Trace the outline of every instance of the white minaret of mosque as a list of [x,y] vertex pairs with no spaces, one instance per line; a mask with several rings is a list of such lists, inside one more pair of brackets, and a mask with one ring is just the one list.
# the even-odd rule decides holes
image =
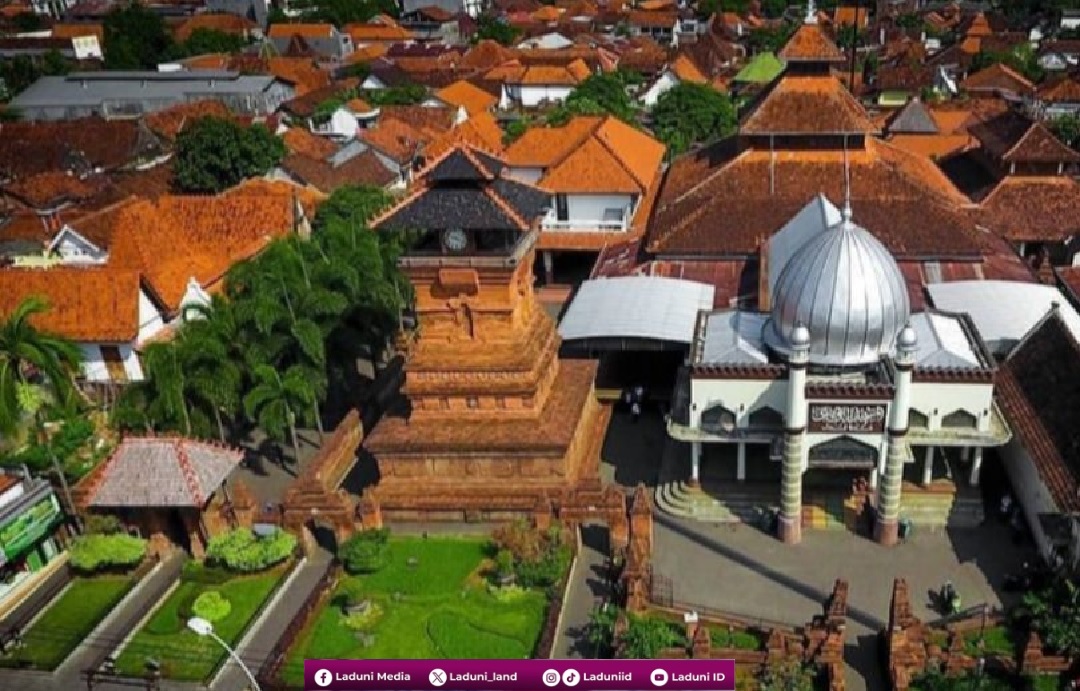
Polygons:
[[877,522],[875,528],[875,538],[883,545],[894,545],[899,541],[898,522],[903,471],[905,460],[905,438],[908,430],[910,413],[912,372],[915,362],[918,342],[916,332],[908,323],[897,336],[894,364],[896,372],[895,379],[895,392],[891,407],[888,428],[888,441],[884,475],[879,488]]
[[805,18],[805,24],[817,24],[817,15],[816,4],[813,0],[809,0],[807,8],[807,14]]

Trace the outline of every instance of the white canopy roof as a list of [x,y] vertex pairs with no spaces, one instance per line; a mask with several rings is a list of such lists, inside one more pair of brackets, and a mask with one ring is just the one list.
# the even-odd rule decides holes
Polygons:
[[926,286],[935,307],[944,311],[968,313],[984,341],[994,351],[1009,349],[1022,339],[1049,310],[1054,302],[1059,303],[1061,317],[1075,337],[1080,341],[1080,317],[1057,287],[1040,284],[1005,281],[972,280],[931,284]]
[[693,339],[699,311],[712,309],[715,290],[714,286],[693,281],[653,276],[631,276],[588,280],[583,283],[564,315],[558,330],[564,340],[611,338],[637,338],[662,340],[689,344]]

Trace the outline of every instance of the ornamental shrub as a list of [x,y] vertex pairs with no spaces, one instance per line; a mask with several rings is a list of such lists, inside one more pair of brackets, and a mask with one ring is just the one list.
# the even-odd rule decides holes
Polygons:
[[119,520],[116,516],[106,514],[106,515],[95,514],[87,517],[85,523],[85,532],[92,534],[110,535],[123,532],[123,527]]
[[382,529],[363,531],[348,539],[339,550],[339,558],[348,572],[356,574],[364,574],[373,573],[383,568],[387,563],[389,555],[388,543],[389,531]]
[[79,571],[92,572],[107,568],[136,566],[146,554],[148,540],[125,534],[102,535],[97,533],[75,537],[68,549],[71,565]]
[[206,549],[206,561],[213,565],[222,565],[234,571],[249,572],[261,571],[286,560],[294,551],[296,544],[296,537],[280,529],[267,536],[257,536],[250,529],[240,528],[211,539]]
[[216,622],[225,618],[231,611],[231,603],[218,591],[205,591],[196,598],[192,607],[192,611],[194,615],[210,622]]

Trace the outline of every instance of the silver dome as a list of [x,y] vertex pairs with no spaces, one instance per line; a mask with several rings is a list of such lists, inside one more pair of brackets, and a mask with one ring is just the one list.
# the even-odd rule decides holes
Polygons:
[[911,312],[905,281],[896,262],[887,249],[872,235],[852,222],[850,208],[845,208],[842,221],[812,238],[794,253],[782,270],[773,291],[771,317],[765,332],[766,343],[780,354],[791,357],[794,332],[798,325],[804,325],[810,334],[809,363],[822,365],[851,366],[872,364],[891,351]]

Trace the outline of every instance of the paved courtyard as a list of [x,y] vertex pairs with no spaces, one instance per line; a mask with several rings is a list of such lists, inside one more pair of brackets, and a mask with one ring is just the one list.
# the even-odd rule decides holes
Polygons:
[[[929,593],[950,579],[960,592],[965,607],[985,603],[998,608],[1006,596],[1001,587],[1005,574],[1017,570],[1030,553],[1014,545],[1006,527],[994,521],[976,529],[935,532],[923,530],[896,548],[886,548],[842,530],[805,532],[802,544],[789,547],[751,526],[703,523],[656,513],[654,568],[659,575],[670,578],[674,600],[725,610],[748,618],[799,626],[821,611],[837,577],[849,581],[848,689],[885,688],[878,660],[877,633],[886,625],[893,581],[898,576],[908,580],[915,615],[928,622],[941,616],[929,609]],[[631,486],[641,481],[653,487],[667,439],[658,411],[650,411],[634,424],[624,411],[614,416],[603,451],[603,479]]]

